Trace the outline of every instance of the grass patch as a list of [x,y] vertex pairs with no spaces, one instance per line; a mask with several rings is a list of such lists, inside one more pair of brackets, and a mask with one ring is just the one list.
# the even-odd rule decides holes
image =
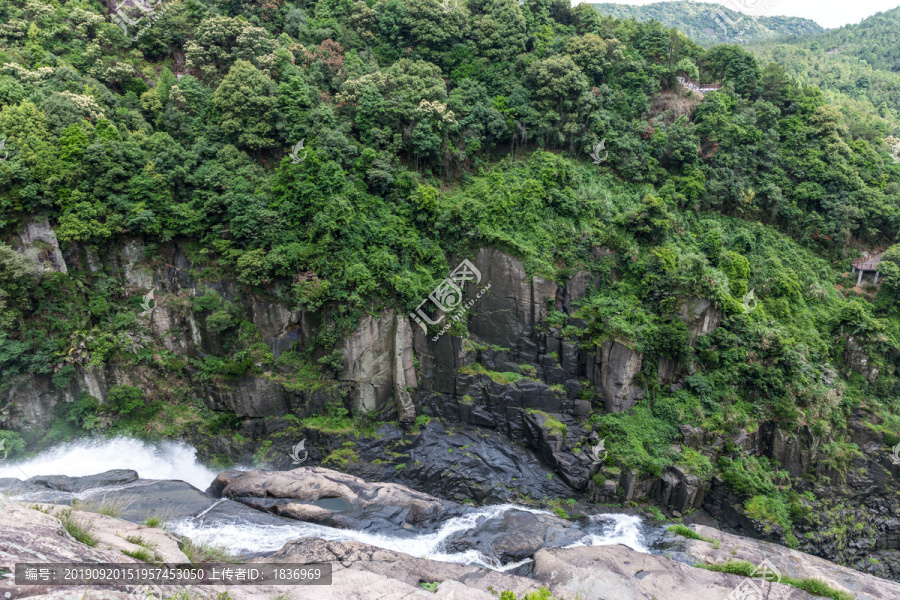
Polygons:
[[436,592],[440,582],[419,582],[419,586],[427,591],[432,592]]
[[199,543],[187,539],[179,544],[181,551],[187,556],[191,563],[195,565],[204,562],[234,562],[233,558],[225,548],[207,542]]
[[92,528],[90,524],[85,524],[82,520],[75,517],[71,508],[60,512],[57,516],[70,536],[82,543],[91,547],[95,547],[98,542],[97,538],[92,535]]
[[73,509],[82,511],[91,512],[115,518],[120,518],[133,503],[134,497],[109,499],[105,497],[99,500],[90,500],[86,501],[80,500],[73,500],[72,505]]
[[550,435],[560,435],[566,438],[568,430],[567,425],[552,417],[546,412],[535,409],[528,409],[526,412],[530,414],[540,414],[546,419],[543,425]]
[[144,526],[153,528],[166,529],[166,517],[163,515],[158,513],[154,513],[146,517],[145,517],[142,523]]
[[136,550],[121,550],[122,554],[126,555],[146,563],[154,563],[154,557],[148,549],[144,548],[141,548]]
[[421,431],[421,429],[427,427],[430,423],[431,417],[423,414],[416,417],[414,426],[410,432],[414,434],[419,434]]
[[[813,595],[838,600],[855,600],[853,595],[833,588],[823,581],[818,579],[812,578],[797,579],[789,576],[782,576],[779,583],[792,586],[807,592]],[[730,560],[726,563],[708,564],[695,565],[701,568],[713,571],[734,574],[749,577],[757,567],[751,563],[740,560]]]
[[656,521],[664,521],[668,520],[667,518],[661,511],[658,507],[650,505],[647,509],[653,516]]
[[713,544],[715,549],[720,548],[720,541],[709,537],[703,536],[686,526],[679,524],[668,527],[669,531],[687,538],[707,542]]
[[350,441],[344,443],[341,448],[333,451],[323,460],[323,464],[333,464],[345,469],[350,462],[358,462],[358,454],[355,443]]
[[490,371],[483,367],[480,363],[473,364],[475,365],[460,368],[459,372],[468,374],[487,375],[496,383],[503,385],[509,385],[521,379],[526,376],[513,372],[502,372]]

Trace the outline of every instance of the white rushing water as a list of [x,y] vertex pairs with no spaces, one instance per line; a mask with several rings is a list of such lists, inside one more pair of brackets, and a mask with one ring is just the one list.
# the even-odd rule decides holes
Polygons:
[[12,477],[21,479],[44,475],[87,476],[114,469],[133,469],[144,479],[169,479],[182,480],[202,490],[206,489],[218,473],[209,469],[198,462],[195,449],[191,446],[180,442],[164,442],[157,444],[150,444],[131,438],[120,437],[109,439],[81,440],[66,443],[41,453],[33,458],[18,462],[8,461],[0,463],[0,477]]
[[[282,525],[255,524],[239,520],[206,522],[202,515],[169,524],[172,530],[199,543],[206,543],[227,548],[232,552],[251,554],[277,551],[289,541],[303,537],[313,537],[333,541],[356,541],[421,558],[466,564],[475,564],[499,570],[510,570],[528,561],[501,565],[473,549],[462,552],[450,552],[443,547],[446,540],[455,534],[471,530],[490,518],[500,517],[507,511],[516,510],[549,515],[549,512],[511,504],[486,506],[462,516],[449,519],[436,531],[411,537],[404,537],[341,529],[301,522]],[[584,538],[567,547],[622,544],[638,552],[650,552],[645,544],[640,517],[622,514],[604,514],[590,517]]]
[[199,543],[207,543],[224,547],[235,553],[257,553],[277,551],[289,541],[303,537],[314,537],[331,541],[357,541],[386,549],[398,551],[420,558],[467,564],[477,564],[493,568],[511,569],[521,563],[509,564],[502,567],[473,549],[462,552],[447,552],[442,547],[444,541],[454,534],[472,529],[490,518],[502,516],[504,512],[514,509],[535,513],[550,514],[544,511],[510,504],[504,504],[485,507],[462,516],[449,519],[436,531],[411,537],[403,537],[334,528],[304,522],[290,523],[283,525],[255,524],[240,520],[206,522],[202,515],[169,524],[172,530]]
[[[408,537],[362,531],[340,529],[297,521],[285,521],[283,525],[252,523],[232,515],[223,515],[214,510],[218,504],[232,500],[222,500],[197,516],[168,523],[170,530],[200,543],[208,543],[223,547],[235,555],[252,555],[277,551],[289,541],[304,537],[315,537],[332,541],[356,541],[422,558],[509,570],[525,562],[501,565],[473,549],[460,552],[450,552],[444,544],[452,535],[476,528],[489,519],[499,517],[510,509],[550,515],[547,511],[509,504],[482,507],[462,516],[448,519],[437,530]],[[183,480],[202,490],[207,488],[218,473],[197,462],[195,449],[187,444],[172,442],[152,444],[129,438],[76,441],[61,445],[24,461],[0,463],[0,477],[22,478],[43,475],[81,476],[98,474],[111,469],[134,469],[143,479],[168,479]],[[585,536],[570,547],[622,544],[640,552],[648,552],[642,530],[641,518],[617,513],[592,516],[583,527]],[[88,494],[102,493],[103,488],[94,488]]]

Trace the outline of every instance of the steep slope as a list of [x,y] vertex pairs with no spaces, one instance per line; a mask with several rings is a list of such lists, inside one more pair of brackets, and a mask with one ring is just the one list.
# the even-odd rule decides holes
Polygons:
[[815,34],[825,31],[822,27],[807,18],[762,15],[752,18],[722,4],[697,2],[684,0],[640,5],[601,3],[589,4],[602,14],[621,19],[635,19],[639,21],[658,21],[668,28],[676,28],[696,42],[706,47],[721,43],[748,43],[766,39],[791,35]]
[[[5,143],[0,167],[0,436],[12,458],[79,436],[118,434],[192,440],[209,462],[290,465],[289,452],[305,439],[311,461],[383,480],[398,479],[470,502],[653,502],[672,515],[703,507],[732,528],[814,552],[887,577],[900,577],[898,542],[885,515],[897,510],[897,473],[888,450],[899,441],[900,248],[886,255],[880,279],[857,288],[849,266],[862,248],[881,251],[897,241],[900,230],[900,170],[874,128],[865,134],[821,92],[732,44],[705,49],[660,24],[604,19],[590,6],[493,0],[440,4],[430,0],[342,3],[172,3],[145,29],[127,35],[101,6],[15,0],[0,4],[0,131]],[[684,72],[724,84],[704,97],[682,94],[675,79]]]
[[[900,106],[900,53],[896,41],[900,35],[900,7],[870,17],[859,23],[813,35],[800,35],[777,41],[759,41],[749,46],[762,60],[777,60],[798,80],[819,86],[824,90],[834,92],[850,102],[843,102],[849,107],[870,102],[880,116],[891,118],[895,127]],[[888,131],[896,136],[897,130]]]

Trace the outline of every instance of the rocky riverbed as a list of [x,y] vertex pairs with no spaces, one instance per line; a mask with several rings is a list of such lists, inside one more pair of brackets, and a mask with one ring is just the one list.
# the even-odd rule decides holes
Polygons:
[[[2,499],[0,570],[5,598],[127,598],[146,594],[146,589],[119,588],[82,590],[15,585],[11,577],[16,562],[134,562],[136,539],[152,550],[158,563],[187,564],[184,543],[214,543],[239,560],[289,563],[328,562],[334,566],[333,586],[278,589],[273,586],[204,586],[190,597],[211,597],[225,591],[235,598],[272,598],[285,593],[293,598],[382,600],[432,598],[485,600],[506,589],[520,598],[543,587],[560,600],[681,599],[723,599],[748,582],[745,577],[695,567],[740,560],[757,565],[766,561],[787,579],[813,578],[858,600],[900,598],[900,584],[867,575],[794,550],[696,525],[692,528],[702,539],[689,539],[668,530],[666,524],[646,522],[636,515],[609,513],[566,519],[542,510],[507,504],[471,507],[393,483],[379,483],[320,467],[302,467],[286,471],[230,470],[214,475],[204,490],[181,480],[144,478],[135,470],[119,469],[83,476],[49,475],[1,478]],[[805,599],[814,597],[794,586],[753,579],[769,599]],[[75,519],[92,534],[96,544],[88,547],[68,534],[60,519]],[[154,590],[155,598],[174,596],[175,587]],[[37,469],[38,459],[29,464],[4,468]]]

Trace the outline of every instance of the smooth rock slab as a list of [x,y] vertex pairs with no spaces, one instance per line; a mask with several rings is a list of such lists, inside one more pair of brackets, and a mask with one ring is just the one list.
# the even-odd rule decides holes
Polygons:
[[[624,546],[575,547],[570,549],[543,549],[535,554],[534,578],[548,584],[558,595],[563,590],[581,600],[648,600],[654,598],[658,600],[726,600],[737,587],[749,585],[747,578],[688,566],[659,556],[638,553]],[[753,580],[762,590],[762,596],[736,596],[749,599],[762,598],[769,600],[813,600],[813,596],[799,589],[786,585]]]
[[210,487],[212,493],[220,490],[221,496],[249,504],[255,503],[255,499],[288,499],[309,503],[331,498],[340,498],[349,503],[351,509],[343,516],[360,520],[384,520],[399,526],[427,527],[436,525],[451,517],[462,514],[464,508],[451,502],[393,483],[370,483],[358,477],[319,467],[302,467],[288,471],[275,471],[255,470],[244,472],[226,471],[218,475]]
[[783,575],[798,579],[809,578],[820,579],[833,588],[849,593],[859,600],[895,600],[900,598],[900,583],[884,579],[841,566],[821,558],[769,542],[728,534],[711,527],[695,525],[693,529],[703,536],[721,542],[718,550],[712,543],[678,537],[683,541],[684,553],[696,562],[705,563],[725,563],[729,560],[743,560],[757,565],[765,558]]

